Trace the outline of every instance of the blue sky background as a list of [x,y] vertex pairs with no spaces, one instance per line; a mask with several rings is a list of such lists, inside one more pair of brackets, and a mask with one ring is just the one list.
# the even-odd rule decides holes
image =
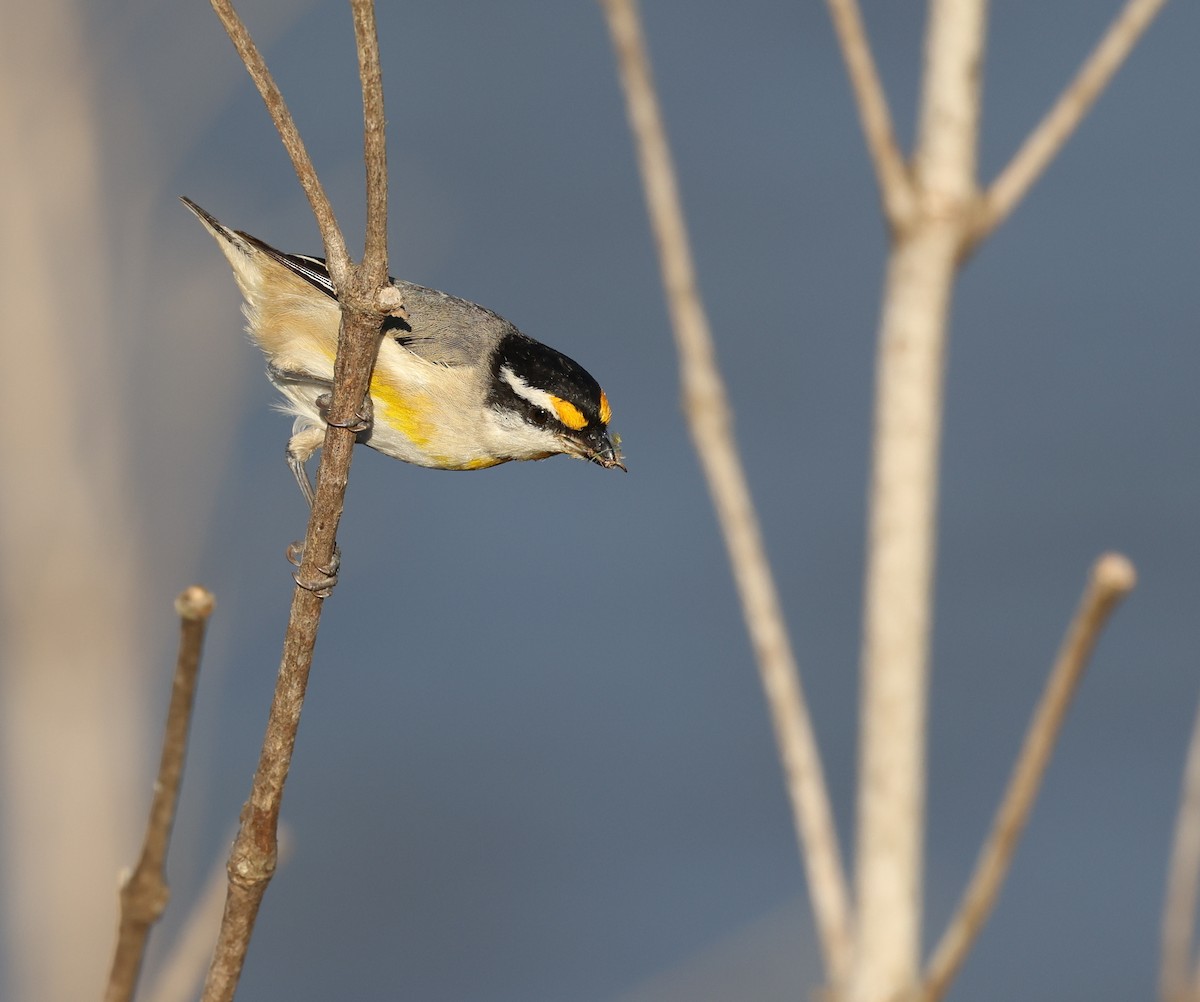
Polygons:
[[[801,872],[769,727],[716,526],[680,414],[674,353],[607,36],[595,5],[528,2],[381,4],[391,183],[392,273],[481,302],[584,364],[607,390],[628,458],[628,477],[562,458],[466,475],[417,470],[359,451],[342,528],[342,582],[327,605],[284,813],[296,847],[267,894],[242,986],[246,999],[625,1000],[801,998],[821,980]],[[1171,3],[1047,176],[965,269],[956,291],[948,366],[930,736],[927,941],[932,946],[964,884],[1090,562],[1108,548],[1132,557],[1141,583],[1098,646],[999,907],[951,995],[973,1001],[1144,998],[1154,991],[1164,875],[1185,747],[1200,685],[1198,373],[1200,362],[1200,121],[1196,108],[1200,10]],[[88,1],[83,8],[108,117],[104,188],[121,289],[136,303],[124,344],[129,376],[157,386],[130,425],[151,585],[164,596],[198,580],[218,594],[171,870],[176,903],[188,901],[227,842],[257,756],[291,591],[284,546],[303,532],[305,510],[281,456],[288,428],[241,327],[236,287],[210,239],[174,199],[178,193],[286,250],[319,252],[316,228],[259,100],[209,7]],[[885,244],[873,178],[823,3],[646,1],[644,14],[707,306],[823,751],[844,845],[851,845],[860,603],[874,344]],[[309,144],[353,247],[362,245],[360,115],[350,19],[343,3],[241,5]],[[1072,0],[995,4],[986,60],[981,173],[993,178],[1077,67],[1119,4]],[[923,7],[865,3],[864,11],[901,136],[912,136]],[[160,616],[160,662],[169,660],[173,625]]]

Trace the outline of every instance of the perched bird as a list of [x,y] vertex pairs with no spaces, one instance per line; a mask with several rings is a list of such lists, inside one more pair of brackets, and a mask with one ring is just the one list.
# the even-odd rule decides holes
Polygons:
[[[538,460],[560,453],[624,471],[618,437],[611,437],[607,428],[611,415],[608,399],[594,378],[573,360],[527,336],[502,317],[474,303],[407,282],[391,280],[402,296],[407,319],[388,321],[372,377],[369,398],[370,421],[357,440],[386,455],[420,466],[448,470],[475,470],[515,460]],[[296,416],[286,458],[310,506],[314,495],[304,464],[323,443],[340,319],[336,296],[323,258],[283,253],[247,233],[231,230],[186,197],[181,199],[213,236],[229,262],[244,298],[249,334],[267,357],[267,377],[286,399],[285,410]]]

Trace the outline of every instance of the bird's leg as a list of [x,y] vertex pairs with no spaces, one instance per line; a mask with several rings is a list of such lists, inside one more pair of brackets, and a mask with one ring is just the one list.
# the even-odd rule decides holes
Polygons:
[[[360,411],[350,423],[342,424],[327,421],[332,397],[332,382],[314,375],[301,364],[290,362],[285,355],[268,361],[268,377],[279,388],[284,384],[303,384],[324,389],[315,402],[319,413],[325,423],[347,428],[357,434],[369,430],[373,420],[373,407],[369,394]],[[326,428],[306,417],[297,417],[286,450],[287,462],[311,510],[315,500],[315,493],[306,469],[306,463],[324,443]],[[340,551],[336,546],[329,566],[316,568],[318,575],[310,579],[298,572],[292,576],[297,584],[323,598],[328,596],[337,582],[337,575],[340,564]],[[299,569],[303,563],[304,543],[299,540],[288,545],[287,558]]]
[[[288,443],[286,454],[288,463],[311,510],[315,496],[305,465],[308,460],[323,445],[325,433],[323,428],[302,417],[298,417],[293,426],[293,433]],[[330,565],[316,568],[318,575],[312,578],[303,577],[299,571],[292,575],[297,584],[322,598],[328,597],[336,583],[340,560],[340,551],[336,545]],[[299,569],[303,563],[304,545],[303,540],[296,540],[289,545],[286,552],[288,560]]]
[[286,354],[273,357],[267,363],[267,371],[268,377],[272,383],[281,388],[279,384],[303,384],[331,388],[333,384],[332,379],[324,378],[314,374],[298,359],[291,361]]
[[286,460],[311,510],[315,496],[313,487],[307,473],[305,464],[324,443],[325,432],[323,428],[314,424],[307,418],[297,416],[286,450]]
[[327,424],[348,429],[357,434],[369,430],[373,422],[373,404],[369,392],[359,411],[351,421],[344,423],[328,421],[328,413],[332,400],[332,381],[315,377],[301,367],[288,365],[286,358],[282,359],[277,358],[268,363],[268,376],[277,386],[281,383],[300,383],[328,388],[316,398],[315,403],[321,416]]

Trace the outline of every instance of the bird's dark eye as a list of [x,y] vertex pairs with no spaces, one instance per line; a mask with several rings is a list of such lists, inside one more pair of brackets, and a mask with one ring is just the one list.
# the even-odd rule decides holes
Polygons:
[[551,416],[549,412],[543,408],[535,407],[531,409],[529,418],[530,423],[540,428],[546,427],[551,420]]

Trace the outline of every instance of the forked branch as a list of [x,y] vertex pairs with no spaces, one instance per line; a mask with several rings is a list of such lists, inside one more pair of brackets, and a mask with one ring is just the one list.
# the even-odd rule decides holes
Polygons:
[[959,249],[974,197],[986,4],[983,0],[930,0],[927,22],[918,124],[912,167],[918,202],[916,216],[893,242],[887,268],[878,337],[864,601],[855,867],[856,957],[847,995],[849,1002],[908,997],[919,981],[924,878],[928,672],[936,546],[937,509],[946,345]]
[[[931,619],[944,356],[954,279],[965,256],[1004,219],[1061,147],[1165,0],[1131,0],[1078,76],[985,196],[978,192],[976,160],[986,0],[930,0],[924,49],[925,59],[917,141],[910,165],[901,161],[856,0],[828,0],[849,72],[894,238],[881,317],[864,630],[862,725],[856,860],[855,965],[848,992],[850,1002],[905,995],[918,988],[925,788],[924,746],[929,631]],[[935,997],[953,975],[986,912],[1006,865],[1004,841],[988,850],[959,922],[936,953],[928,979]]]
[[1057,155],[1130,53],[1146,29],[1165,4],[1166,0],[1127,0],[1126,4],[1073,79],[984,195],[969,244],[972,248],[984,239],[1008,217]]
[[360,267],[350,263],[334,216],[282,97],[242,23],[227,0],[211,1],[251,73],[290,155],[320,225],[342,313],[332,395],[314,499],[304,543],[304,554],[294,591],[278,677],[260,757],[228,864],[229,885],[220,931],[202,997],[205,1002],[230,1002],[236,990],[260,904],[277,862],[279,813],[300,719],[324,597],[329,592],[314,585],[332,565],[359,414],[363,411],[384,319],[402,308],[395,290],[386,283],[386,163],[383,158],[385,118],[372,0],[351,0],[364,97],[364,138],[368,183],[368,255]]

